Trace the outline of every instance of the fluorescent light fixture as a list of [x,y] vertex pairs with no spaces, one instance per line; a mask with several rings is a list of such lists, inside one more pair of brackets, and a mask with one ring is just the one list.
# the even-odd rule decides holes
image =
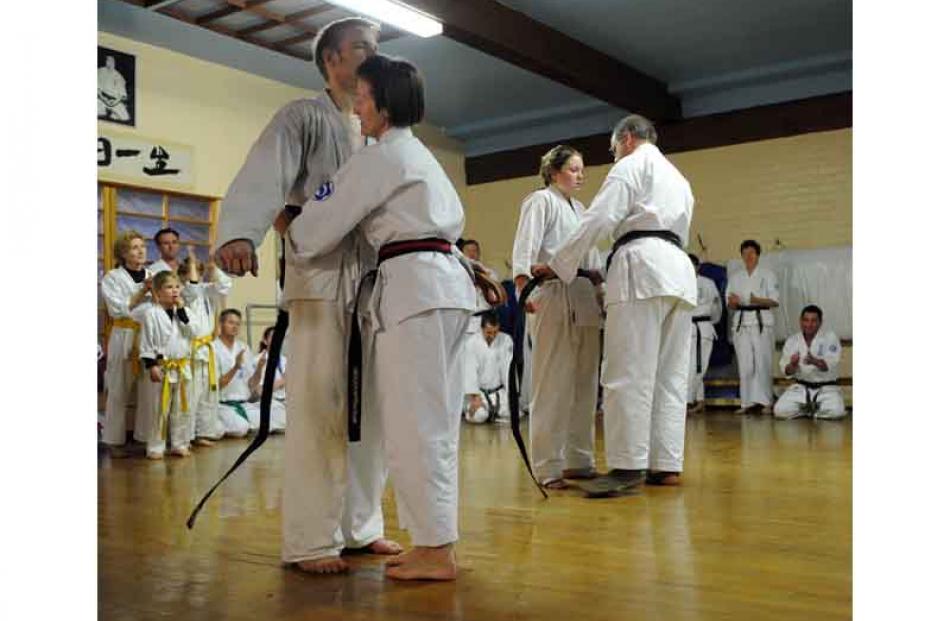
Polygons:
[[326,0],[330,3],[352,11],[378,20],[421,37],[431,37],[442,33],[442,24],[431,17],[409,6],[393,0]]

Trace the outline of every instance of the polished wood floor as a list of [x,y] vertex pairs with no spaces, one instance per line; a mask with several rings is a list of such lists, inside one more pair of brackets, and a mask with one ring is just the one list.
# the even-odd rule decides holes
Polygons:
[[[246,444],[231,440],[186,460],[99,459],[99,618],[112,620],[185,619],[287,619],[483,620],[719,619],[742,620],[846,619],[851,617],[851,437],[851,421],[783,421],[718,413],[689,419],[684,484],[681,488],[647,488],[633,497],[586,500],[575,490],[556,492],[545,502],[524,475],[508,427],[462,426],[460,578],[454,583],[396,583],[384,578],[380,557],[351,557],[355,569],[346,576],[315,577],[282,568],[279,557],[282,437],[274,437],[230,479],[206,508],[193,532],[184,527],[193,503],[226,468]],[[384,503],[391,537],[408,544],[407,533],[397,529],[391,490]],[[597,461],[603,467],[600,434]]]

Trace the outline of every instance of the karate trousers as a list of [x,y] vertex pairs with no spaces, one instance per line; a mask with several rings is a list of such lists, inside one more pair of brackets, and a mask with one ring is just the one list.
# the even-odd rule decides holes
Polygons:
[[597,386],[600,342],[598,326],[578,326],[574,324],[567,299],[567,288],[560,283],[552,283],[539,305],[533,322],[528,322],[532,330],[531,391],[529,426],[531,463],[537,477],[542,483],[560,478],[564,469],[594,468],[594,420],[597,403]]
[[413,545],[432,547],[452,543],[458,539],[458,456],[460,421],[458,406],[463,396],[463,359],[469,311],[456,309],[436,309],[414,315],[375,333],[371,359],[374,377],[374,393],[383,396],[376,401],[383,428],[388,469],[394,486],[400,525],[409,531]]
[[846,415],[845,406],[841,390],[838,386],[825,386],[815,389],[809,389],[799,384],[792,384],[780,397],[774,407],[774,417],[781,419],[797,418],[801,416],[800,409],[806,402],[808,396],[817,401],[819,410],[815,417],[822,419],[835,419],[842,418]]
[[[715,340],[711,338],[703,338],[699,335],[695,324],[691,324],[691,331],[689,373],[689,385],[687,399],[687,403],[694,403],[700,401],[704,401],[704,377],[708,369],[712,351]],[[697,340],[700,340],[700,370],[697,372]]]
[[194,398],[190,405],[193,410],[192,420],[194,424],[191,434],[191,438],[220,439],[225,433],[225,428],[218,415],[218,393],[217,389],[212,390],[209,380],[209,366],[207,361],[201,360],[194,360],[192,367],[193,387],[192,393]]
[[773,378],[772,374],[774,341],[774,332],[772,326],[764,326],[761,333],[757,324],[741,326],[734,336],[734,347],[736,352],[740,382],[740,404],[743,409],[757,404],[765,406],[771,405],[773,398]]
[[[114,327],[110,335],[105,376],[106,402],[105,422],[102,437],[105,444],[113,446],[122,446],[126,444],[127,430],[134,429],[139,425],[144,424],[142,408],[139,403],[139,395],[141,383],[149,381],[147,377],[136,378],[132,371],[132,362],[125,356],[134,337],[133,329]],[[144,433],[135,437],[144,442]]]
[[605,338],[605,361],[602,378],[604,390],[604,426],[607,464],[609,469],[651,470],[669,472],[682,472],[685,431],[686,403],[689,379],[689,353],[692,306],[677,297],[665,296],[612,304],[607,307]]
[[[193,424],[193,399],[192,380],[179,377],[169,385],[169,399],[164,410],[162,408],[162,382],[152,382],[143,366],[143,374],[139,396],[143,414],[143,425],[136,426],[136,438],[146,443],[147,454],[163,454],[167,448],[180,449],[189,448]],[[188,410],[183,408],[180,384],[183,380]]]
[[283,530],[282,559],[288,563],[337,556],[344,547],[359,548],[383,537],[384,527],[381,503],[386,477],[377,409],[370,399],[363,397],[361,442],[348,444],[346,404],[346,351],[349,317],[341,301],[297,300],[289,303],[290,322],[293,332],[288,357],[292,362],[286,373],[286,438],[284,443]]

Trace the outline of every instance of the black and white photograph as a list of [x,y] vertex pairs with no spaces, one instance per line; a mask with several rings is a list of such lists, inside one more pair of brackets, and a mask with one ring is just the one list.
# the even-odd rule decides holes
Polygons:
[[135,127],[135,56],[104,47],[98,46],[97,90],[97,103],[98,119]]

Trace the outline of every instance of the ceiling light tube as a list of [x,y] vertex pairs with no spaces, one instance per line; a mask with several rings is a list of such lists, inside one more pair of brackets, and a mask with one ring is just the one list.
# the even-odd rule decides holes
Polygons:
[[431,37],[442,33],[442,24],[431,17],[403,3],[392,0],[326,0],[330,3],[352,11],[378,20],[421,37]]

